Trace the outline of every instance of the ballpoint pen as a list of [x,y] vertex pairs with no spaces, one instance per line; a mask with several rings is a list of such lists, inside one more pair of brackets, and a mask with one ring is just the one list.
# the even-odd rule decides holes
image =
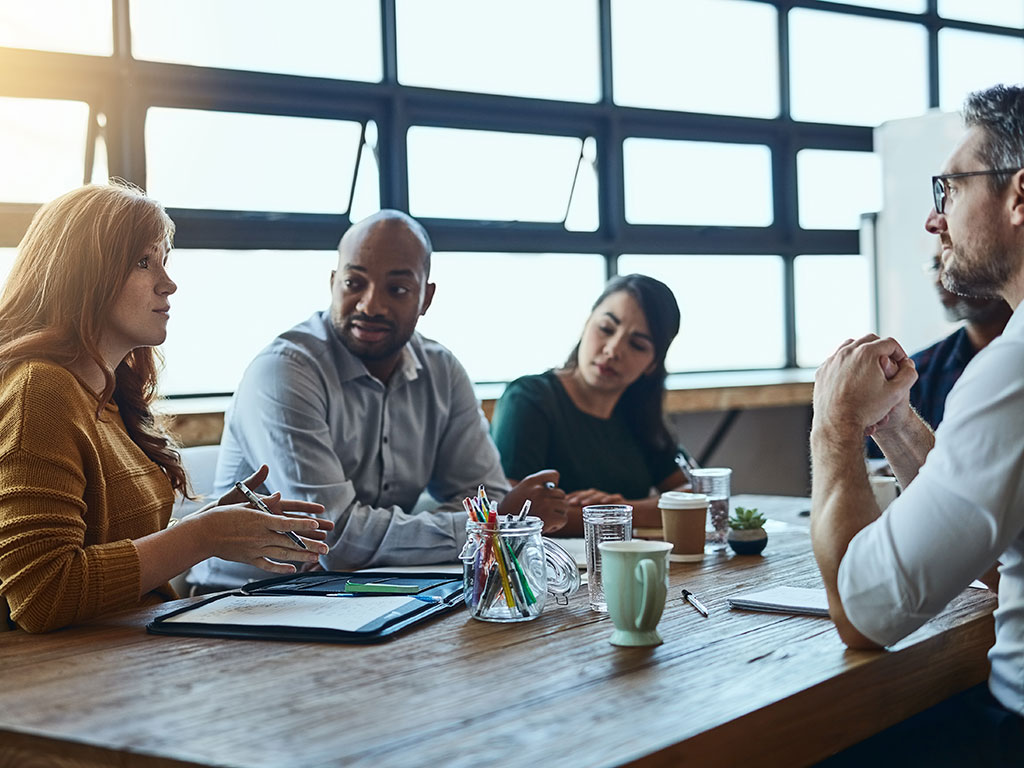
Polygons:
[[677,445],[677,451],[676,462],[679,467],[688,481],[692,483],[693,479],[690,471],[701,467],[688,451],[681,445]]
[[[259,497],[241,482],[236,482],[235,488],[245,496],[245,498],[259,510],[268,514],[274,514]],[[303,549],[307,550],[308,548],[296,534],[292,531],[283,531],[282,533]]]
[[687,589],[682,589],[682,597],[699,611],[704,617],[708,617],[709,615],[708,609]]
[[516,519],[519,521],[523,521],[527,517],[532,503],[530,499],[528,499],[524,502],[523,506]]

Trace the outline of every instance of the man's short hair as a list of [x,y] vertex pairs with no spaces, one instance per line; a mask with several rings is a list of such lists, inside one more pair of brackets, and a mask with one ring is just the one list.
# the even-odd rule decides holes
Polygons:
[[[1024,169],[1024,88],[1017,86],[996,85],[988,89],[971,93],[966,98],[962,113],[966,129],[978,126],[984,129],[985,136],[978,151],[979,158],[987,169]],[[990,176],[990,182],[996,192],[1005,185],[1011,174]]]

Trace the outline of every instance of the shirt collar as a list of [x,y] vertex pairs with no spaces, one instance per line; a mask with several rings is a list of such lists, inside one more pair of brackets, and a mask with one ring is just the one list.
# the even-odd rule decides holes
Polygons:
[[1011,336],[1012,335],[1024,330],[1024,311],[1020,311],[1014,310],[1011,315],[1004,330],[1002,335],[1007,335],[1008,330]]

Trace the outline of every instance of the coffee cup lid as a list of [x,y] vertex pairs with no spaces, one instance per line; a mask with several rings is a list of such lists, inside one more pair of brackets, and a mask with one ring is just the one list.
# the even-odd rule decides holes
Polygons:
[[708,497],[704,494],[698,494],[674,491],[661,493],[658,504],[659,509],[685,509],[706,508],[708,504]]

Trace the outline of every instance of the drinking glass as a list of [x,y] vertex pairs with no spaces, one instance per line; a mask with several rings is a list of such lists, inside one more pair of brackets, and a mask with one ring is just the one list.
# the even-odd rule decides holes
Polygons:
[[589,601],[592,610],[603,613],[608,611],[602,584],[601,569],[601,553],[598,547],[601,542],[618,541],[629,541],[632,537],[632,505],[590,505],[582,508],[587,565]]
[[709,503],[708,522],[706,528],[706,551],[711,552],[726,550],[729,527],[731,468],[705,468],[691,470],[693,492],[707,495]]

